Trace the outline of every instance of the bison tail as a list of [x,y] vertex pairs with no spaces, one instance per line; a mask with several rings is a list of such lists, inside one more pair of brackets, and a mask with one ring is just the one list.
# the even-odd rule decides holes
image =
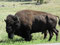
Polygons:
[[60,27],[60,17],[57,16],[55,17],[58,17],[59,21],[58,23]]
[[58,23],[60,27],[60,17],[59,19],[59,22]]

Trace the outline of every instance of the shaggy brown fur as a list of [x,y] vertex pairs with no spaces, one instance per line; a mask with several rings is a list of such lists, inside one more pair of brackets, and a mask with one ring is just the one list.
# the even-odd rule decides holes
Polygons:
[[[56,24],[57,24],[57,16],[53,15],[49,13],[46,13],[46,12],[41,12],[41,11],[33,11],[33,10],[22,10],[22,11],[19,11],[15,14],[16,15],[11,17],[12,19],[11,20],[14,20],[15,26],[11,26],[15,28],[12,28],[12,30],[15,30],[13,31],[13,34],[17,35],[22,36],[26,41],[30,41],[32,38],[31,34],[36,32],[41,32],[44,33],[44,38],[46,38],[47,35],[47,29],[50,35],[49,42],[51,39],[53,35],[53,31],[56,34],[56,41],[58,37],[58,33],[59,31],[56,29]],[[16,24],[18,24],[16,28]],[[15,20],[14,20],[14,17],[15,17]],[[11,24],[8,22],[9,23],[8,25]],[[8,21],[10,21],[9,19]],[[17,20],[19,21],[17,22]],[[7,25],[6,27],[8,27]],[[19,27],[18,29],[17,27]],[[11,37],[11,35],[9,37]],[[8,29],[5,29],[8,30]],[[12,33],[9,33],[12,34]],[[10,16],[9,16],[10,17]],[[8,18],[8,17],[7,17]],[[12,18],[13,17],[13,18]],[[7,19],[6,19],[7,20]],[[16,21],[15,21],[16,20]],[[60,21],[59,21],[60,22]]]

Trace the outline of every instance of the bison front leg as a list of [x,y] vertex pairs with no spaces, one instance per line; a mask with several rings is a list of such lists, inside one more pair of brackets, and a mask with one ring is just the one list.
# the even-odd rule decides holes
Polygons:
[[31,36],[27,36],[25,39],[25,41],[31,41],[32,37]]
[[33,38],[32,37],[30,33],[30,31],[29,30],[26,34],[25,39],[25,41],[29,41]]
[[9,39],[13,39],[14,35],[13,33],[8,33],[8,37]]

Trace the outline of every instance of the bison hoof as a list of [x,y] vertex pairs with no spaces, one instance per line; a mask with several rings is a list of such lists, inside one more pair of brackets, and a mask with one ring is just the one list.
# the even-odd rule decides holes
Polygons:
[[25,38],[25,41],[31,41],[32,38]]
[[25,39],[25,41],[29,41],[31,40]]
[[50,41],[51,41],[51,39],[47,40]]
[[46,39],[46,37],[43,38]]
[[29,38],[25,39],[25,41],[31,41],[31,39],[27,39]]

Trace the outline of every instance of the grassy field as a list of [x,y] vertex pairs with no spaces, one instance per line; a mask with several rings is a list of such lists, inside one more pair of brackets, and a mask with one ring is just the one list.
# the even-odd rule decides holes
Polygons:
[[[53,1],[51,1],[50,3],[47,3],[47,4],[42,4],[42,5],[29,4],[29,5],[25,5],[25,4],[21,5],[22,3],[24,3],[24,2],[0,2],[0,45],[20,45],[21,44],[21,45],[28,45],[28,44],[40,44],[40,43],[57,43],[57,42],[60,43],[60,32],[59,32],[59,38],[58,38],[58,41],[56,41],[56,36],[54,35],[52,39],[50,42],[48,40],[49,39],[49,33],[47,37],[45,40],[43,40],[43,34],[39,33],[32,34],[33,35],[32,40],[28,42],[24,41],[24,39],[18,36],[15,35],[13,40],[8,39],[8,35],[7,36],[6,29],[5,29],[5,23],[4,20],[7,17],[8,14],[13,14],[14,15],[17,11],[19,11],[19,10],[25,10],[25,9],[29,9],[30,10],[44,11],[44,12],[47,12],[58,16],[60,16],[60,0],[53,0]],[[56,27],[60,31],[60,27],[58,26]],[[25,2],[26,3],[26,2]],[[1,41],[2,40],[2,41]]]

